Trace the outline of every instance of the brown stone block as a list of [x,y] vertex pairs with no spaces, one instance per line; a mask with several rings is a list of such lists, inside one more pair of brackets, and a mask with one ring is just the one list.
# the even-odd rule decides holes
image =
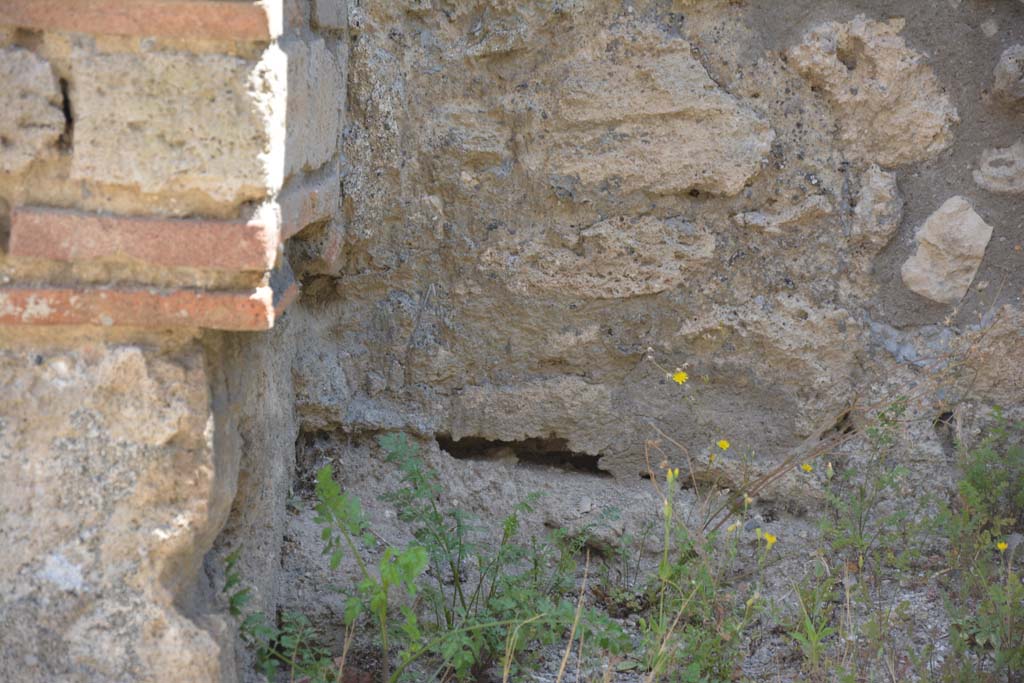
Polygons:
[[316,178],[304,178],[292,182],[279,194],[278,201],[281,211],[281,240],[286,240],[303,229],[315,223],[319,223],[331,218],[340,212],[340,180],[337,168],[335,164],[325,173]]
[[0,0],[0,25],[55,31],[99,34],[246,41],[270,41],[273,37],[267,12],[259,3],[246,1],[177,0]]
[[260,287],[250,291],[206,291],[190,289],[162,290],[143,288],[102,288],[0,286],[0,324],[128,326],[150,328],[197,327],[241,331],[265,330],[272,327],[275,319],[274,297],[271,287]]
[[113,216],[47,208],[19,207],[12,211],[9,254],[16,257],[29,257],[60,261],[126,260],[167,267],[185,267],[231,271],[266,271],[274,267],[278,243],[277,230],[257,222],[150,218]]

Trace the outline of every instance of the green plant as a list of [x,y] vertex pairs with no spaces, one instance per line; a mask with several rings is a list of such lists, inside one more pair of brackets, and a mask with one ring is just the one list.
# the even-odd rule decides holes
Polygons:
[[[346,551],[351,554],[358,566],[361,578],[354,591],[349,592],[344,612],[344,622],[350,626],[365,612],[372,614],[377,623],[381,641],[382,679],[390,676],[390,656],[391,626],[389,622],[390,597],[393,591],[403,592],[410,598],[416,597],[416,580],[428,565],[428,551],[421,546],[413,544],[403,549],[387,548],[374,573],[362,555],[375,543],[368,530],[358,499],[343,491],[335,479],[330,465],[326,465],[316,474],[317,516],[315,520],[322,528],[321,538],[324,543],[324,554],[329,555],[331,569],[337,569]],[[404,620],[401,624],[401,632],[408,638],[414,640],[420,636],[415,612],[408,606],[401,607]]]
[[[732,680],[737,665],[743,632],[761,608],[757,588],[749,589],[749,595],[728,585],[739,544],[731,531],[724,534],[712,533],[707,536],[692,531],[677,519],[674,497],[680,470],[668,469],[662,506],[662,551],[656,577],[651,587],[650,610],[638,623],[644,638],[643,650],[648,681],[676,681],[683,683]],[[777,539],[769,534],[758,560],[761,568],[771,547]]]
[[[562,596],[575,588],[576,559],[587,541],[588,529],[572,535],[558,529],[543,539],[531,538],[525,543],[520,537],[522,515],[532,511],[536,494],[517,504],[501,523],[501,532],[495,543],[487,540],[488,530],[460,509],[442,505],[443,491],[437,476],[418,455],[416,446],[402,434],[387,434],[378,439],[389,460],[401,472],[402,488],[386,496],[426,552],[432,584],[422,589],[430,621],[429,638],[406,653],[436,657],[455,679],[466,680],[488,666],[500,653],[507,659],[506,666],[514,668],[514,659],[525,652],[530,644],[556,643],[575,620],[576,606]],[[583,610],[579,623],[579,637],[608,652],[619,652],[629,645],[619,626],[596,610]]]
[[963,475],[957,486],[957,496],[953,504],[944,508],[939,518],[939,526],[949,539],[947,558],[949,570],[945,577],[946,605],[951,621],[950,639],[955,652],[966,662],[976,660],[989,666],[960,673],[982,679],[986,667],[1001,680],[1016,683],[1024,679],[1024,586],[1020,572],[1014,565],[1014,551],[1004,539],[1009,532],[1021,530],[1024,522],[1024,424],[1009,423],[998,409],[993,414],[993,423],[984,438],[972,449],[961,448],[960,463]]
[[805,576],[801,583],[793,587],[802,611],[796,625],[788,634],[799,645],[809,672],[816,677],[820,677],[821,673],[822,658],[826,648],[824,641],[830,636],[836,633],[836,628],[831,626],[833,606],[836,596],[836,580],[821,563],[817,561],[812,575]]

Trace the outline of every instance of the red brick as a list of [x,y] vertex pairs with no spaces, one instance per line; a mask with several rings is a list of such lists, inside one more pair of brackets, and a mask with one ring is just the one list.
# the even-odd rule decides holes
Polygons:
[[0,324],[129,326],[151,328],[199,327],[225,330],[250,331],[270,329],[275,321],[274,295],[270,286],[248,291],[206,291],[190,289],[162,290],[142,288],[72,288],[9,286],[0,288]]
[[0,24],[42,30],[99,34],[248,41],[269,41],[273,37],[266,10],[258,2],[213,0],[0,0]]
[[61,261],[126,260],[167,267],[187,267],[233,271],[266,271],[274,266],[278,242],[277,231],[261,224],[236,221],[195,220],[111,216],[54,209],[19,207],[12,211],[9,255]]

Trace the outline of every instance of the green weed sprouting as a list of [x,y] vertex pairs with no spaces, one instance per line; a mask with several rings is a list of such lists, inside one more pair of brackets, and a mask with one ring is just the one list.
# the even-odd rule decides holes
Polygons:
[[[827,509],[819,525],[821,534],[811,569],[792,588],[792,611],[762,597],[764,576],[787,543],[761,528],[744,553],[739,529],[749,528],[750,491],[732,493],[724,506],[710,488],[701,504],[714,513],[687,524],[675,508],[680,470],[671,469],[664,482],[650,474],[662,498],[660,509],[638,537],[623,537],[620,547],[597,559],[596,585],[587,584],[590,559],[580,588],[577,565],[594,529],[526,536],[521,521],[537,504],[537,495],[526,496],[499,524],[487,525],[447,502],[443,484],[404,434],[383,434],[378,442],[402,480],[399,489],[385,496],[414,540],[403,547],[380,547],[356,498],[342,488],[329,466],[316,473],[316,517],[329,567],[355,566],[360,579],[344,590],[345,649],[339,658],[322,645],[322,635],[302,614],[283,613],[275,623],[246,610],[252,598],[238,567],[239,549],[226,557],[224,593],[230,613],[239,619],[241,638],[252,647],[260,671],[273,681],[285,672],[291,681],[340,682],[353,633],[359,628],[380,646],[381,681],[474,680],[488,667],[499,666],[506,680],[521,680],[536,663],[530,655],[542,645],[579,642],[578,661],[600,661],[616,670],[638,672],[646,683],[708,683],[740,680],[745,640],[753,632],[786,634],[810,681],[868,682],[883,670],[889,680],[1014,683],[1024,680],[1024,588],[1014,534],[1024,531],[1024,425],[1009,423],[1000,412],[977,446],[959,448],[960,479],[952,502],[924,499],[907,507],[908,469],[891,464],[905,423],[906,398],[879,409],[863,432],[873,456],[861,467],[825,465]],[[910,629],[917,623],[912,604],[883,588],[899,582],[918,583],[926,575],[941,589],[950,621],[951,655],[939,662],[934,644],[917,653],[904,651]],[[645,574],[639,559],[650,539],[661,538],[657,568]],[[631,638],[609,613],[635,616],[639,634]],[[600,606],[583,607],[588,589]],[[778,471],[800,467],[801,459],[788,462]]]

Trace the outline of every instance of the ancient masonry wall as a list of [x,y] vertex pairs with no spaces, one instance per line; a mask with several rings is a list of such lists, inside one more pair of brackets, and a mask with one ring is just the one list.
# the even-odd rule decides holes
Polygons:
[[[217,681],[235,678],[233,629],[215,608],[202,561],[227,517],[246,452],[260,452],[260,467],[290,468],[294,446],[288,371],[275,357],[288,342],[281,316],[299,292],[284,243],[297,234],[304,268],[330,269],[340,250],[339,141],[346,78],[345,13],[340,0],[250,2],[202,0],[0,0],[0,540],[0,681]],[[274,526],[258,514],[239,522]]]

